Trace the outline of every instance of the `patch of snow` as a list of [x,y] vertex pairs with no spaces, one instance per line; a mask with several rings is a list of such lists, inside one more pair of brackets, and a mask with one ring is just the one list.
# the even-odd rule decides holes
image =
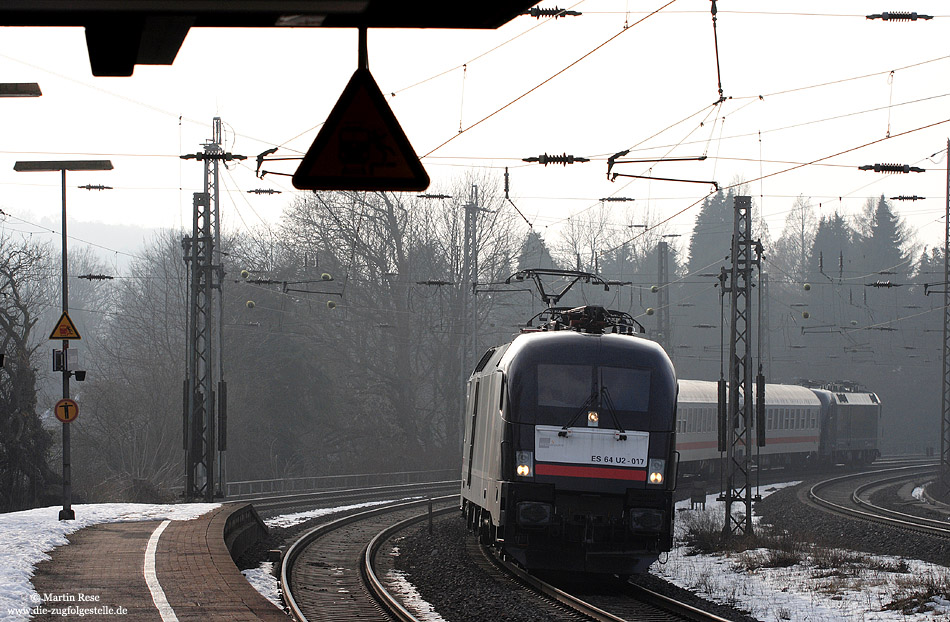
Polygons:
[[[681,544],[685,530],[683,517],[688,513],[696,514],[704,512],[721,523],[725,515],[724,505],[714,495],[707,496],[706,510],[689,510],[689,500],[677,503],[676,538],[678,543],[663,564],[653,564],[652,573],[709,600],[734,606],[747,612],[757,619],[796,622],[902,622],[934,620],[934,616],[950,614],[950,600],[939,596],[931,599],[931,612],[914,614],[882,610],[883,606],[904,595],[915,586],[929,583],[928,577],[938,580],[950,574],[950,569],[915,560],[845,551],[837,551],[839,558],[859,560],[852,564],[842,563],[830,569],[818,568],[810,556],[804,554],[802,562],[786,568],[769,568],[745,562],[768,554],[764,549],[735,554],[693,555]],[[762,497],[779,489],[800,483],[790,482],[761,490]]]
[[435,610],[433,606],[422,598],[413,584],[409,582],[403,572],[394,569],[387,573],[386,580],[389,591],[399,597],[407,608],[421,620],[425,622],[446,622]]
[[274,562],[266,561],[261,563],[259,567],[241,571],[250,584],[261,594],[280,609],[284,609],[279,594],[279,582],[277,578],[273,573],[274,567]]
[[0,514],[0,622],[21,622],[29,619],[29,614],[23,610],[41,602],[30,581],[37,563],[50,559],[48,552],[59,546],[68,544],[67,536],[84,527],[101,523],[170,520],[191,520],[221,505],[216,503],[177,504],[173,505],[119,503],[81,504],[71,506],[77,518],[71,521],[59,521],[58,516],[62,506],[57,506]]
[[264,520],[265,524],[269,527],[286,528],[299,524],[311,519],[339,512],[376,506],[394,503],[396,501],[404,501],[418,499],[422,497],[410,497],[410,498],[368,502],[343,506],[328,508],[322,508],[272,517]]

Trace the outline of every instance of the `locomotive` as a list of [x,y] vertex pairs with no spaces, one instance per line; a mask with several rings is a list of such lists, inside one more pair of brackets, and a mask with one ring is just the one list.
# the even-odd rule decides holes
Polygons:
[[675,483],[675,436],[677,381],[671,360],[659,345],[638,335],[643,329],[627,314],[593,306],[570,309],[550,308],[543,327],[524,331],[509,343],[489,349],[478,362],[468,382],[465,410],[461,494],[461,509],[469,528],[477,533],[481,542],[499,545],[504,552],[528,569],[568,569],[579,572],[628,575],[643,572],[663,553],[672,549],[673,491]]
[[[526,328],[509,343],[490,348],[480,359],[468,380],[463,425],[461,512],[482,543],[495,545],[527,569],[629,575],[643,572],[673,545],[673,493],[678,472],[711,475],[720,467],[718,385],[714,382],[678,380],[668,355],[658,344],[640,336],[644,329],[628,314],[590,305],[571,309],[550,306],[542,315],[546,322],[539,328]],[[810,386],[767,384],[762,417],[766,445],[751,449],[757,468],[827,463],[868,464],[878,456],[881,403],[877,395],[854,386],[805,383]]]

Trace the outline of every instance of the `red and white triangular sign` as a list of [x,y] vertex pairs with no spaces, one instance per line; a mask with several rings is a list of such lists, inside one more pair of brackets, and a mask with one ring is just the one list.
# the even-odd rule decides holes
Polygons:
[[294,175],[293,184],[297,189],[312,190],[425,190],[431,181],[367,68],[356,70]]

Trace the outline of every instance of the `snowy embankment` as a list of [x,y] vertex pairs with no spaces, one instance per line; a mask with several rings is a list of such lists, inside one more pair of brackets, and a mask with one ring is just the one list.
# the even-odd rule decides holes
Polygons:
[[[723,503],[715,500],[717,495],[708,495],[705,510],[690,510],[689,500],[677,504],[676,546],[665,561],[652,565],[651,572],[706,599],[735,606],[762,621],[841,622],[899,621],[904,622],[943,619],[949,614],[947,595],[932,597],[925,614],[882,609],[887,605],[906,597],[920,586],[939,583],[950,574],[950,569],[921,561],[842,550],[806,548],[799,562],[783,567],[770,567],[775,554],[764,549],[709,555],[693,555],[683,544],[686,525],[704,511],[721,526],[725,511]],[[791,482],[769,486],[761,491],[763,497],[781,488],[798,484]]]

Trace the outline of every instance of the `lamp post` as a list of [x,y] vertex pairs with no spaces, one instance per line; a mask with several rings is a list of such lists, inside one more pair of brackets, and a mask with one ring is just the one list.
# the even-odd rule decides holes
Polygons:
[[[68,282],[66,197],[66,170],[81,171],[112,170],[113,166],[110,160],[69,160],[67,161],[17,161],[13,169],[18,172],[48,172],[57,171],[61,173],[62,189],[62,317],[68,320]],[[71,418],[67,416],[63,422],[63,508],[59,514],[59,520],[75,520],[75,513],[71,507],[71,484],[70,435],[69,422]],[[63,400],[69,400],[69,379],[73,372],[69,369],[67,353],[69,342],[69,338],[63,338],[62,372],[63,376]],[[77,380],[83,379],[77,373]],[[79,338],[77,334],[70,338]]]

